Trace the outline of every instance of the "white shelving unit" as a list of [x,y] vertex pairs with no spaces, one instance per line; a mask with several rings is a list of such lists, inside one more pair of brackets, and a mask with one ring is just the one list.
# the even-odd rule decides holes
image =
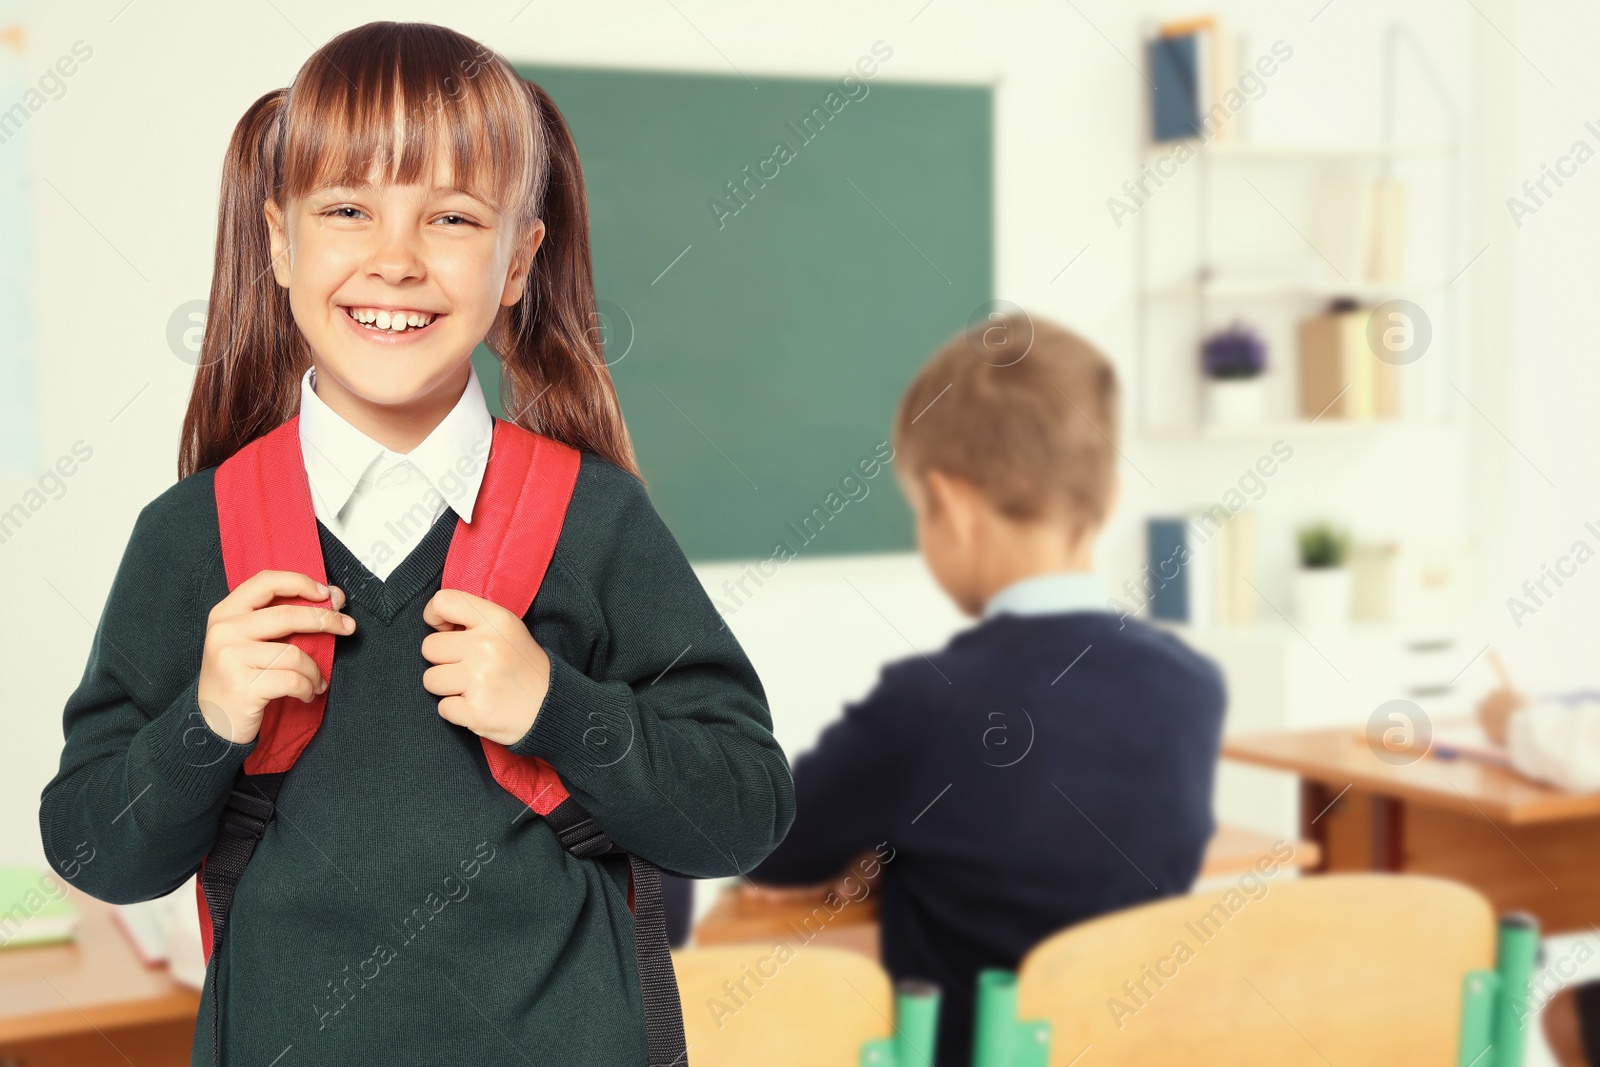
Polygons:
[[[1436,274],[1465,265],[1459,240],[1462,203],[1459,117],[1447,90],[1409,28],[1396,25],[1386,36],[1382,142],[1354,144],[1272,143],[1197,138],[1187,143],[1196,155],[1185,166],[1194,168],[1195,201],[1188,239],[1195,247],[1194,263],[1188,271],[1155,279],[1154,243],[1175,238],[1160,228],[1146,205],[1138,211],[1137,364],[1139,383],[1138,433],[1148,439],[1202,441],[1265,438],[1272,434],[1323,435],[1375,430],[1395,422],[1449,424],[1458,415],[1457,399],[1447,387],[1460,344],[1462,310],[1452,278],[1437,276],[1400,282],[1311,278],[1306,270],[1265,276],[1258,270],[1232,274],[1216,253],[1214,192],[1221,182],[1262,176],[1261,168],[1300,170],[1309,178],[1355,167],[1376,177],[1393,177],[1401,161],[1435,161],[1443,168],[1442,189],[1414,192],[1428,205],[1441,198],[1446,212]],[[1230,323],[1255,317],[1302,318],[1343,296],[1367,305],[1406,298],[1429,308],[1436,347],[1423,357],[1430,365],[1410,375],[1414,386],[1426,384],[1428,418],[1363,422],[1334,419],[1311,421],[1280,410],[1271,422],[1257,426],[1209,426],[1202,416],[1200,348],[1205,337]],[[1409,54],[1442,108],[1448,137],[1439,141],[1397,141],[1397,79],[1402,50]],[[1278,345],[1269,355],[1280,373],[1296,364],[1293,346]],[[1180,141],[1145,144],[1146,161],[1175,152]],[[1187,396],[1174,403],[1174,390],[1159,395],[1155,385],[1186,384]],[[1309,244],[1300,225],[1286,217],[1282,221]],[[1160,317],[1166,336],[1158,338],[1152,321]],[[1166,400],[1167,415],[1151,411],[1159,400]],[[1315,264],[1320,252],[1306,251],[1307,264]],[[1187,313],[1187,330],[1173,327]]]

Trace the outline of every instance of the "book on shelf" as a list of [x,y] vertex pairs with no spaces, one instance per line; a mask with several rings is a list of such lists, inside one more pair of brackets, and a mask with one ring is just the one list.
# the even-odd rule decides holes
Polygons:
[[1326,312],[1302,320],[1298,332],[1300,383],[1300,414],[1307,419],[1334,419],[1361,420],[1398,418],[1401,414],[1401,368],[1376,357],[1369,344],[1368,329],[1372,310],[1351,300],[1336,301]]
[[1151,86],[1151,139],[1156,142],[1179,141],[1199,136],[1201,132],[1201,37],[1197,34],[1156,37],[1146,43],[1146,58]]
[[1251,585],[1255,576],[1255,515],[1246,508],[1235,512],[1221,504],[1184,516],[1150,518],[1147,523],[1147,560],[1143,584],[1148,588],[1148,611],[1151,618],[1194,626],[1247,625],[1255,620],[1255,592]]
[[1374,178],[1362,173],[1342,172],[1324,177],[1317,186],[1312,224],[1313,243],[1324,260],[1326,284],[1359,287],[1400,283],[1404,280],[1408,206],[1406,182],[1393,178]]
[[1146,45],[1146,60],[1151,91],[1151,141],[1158,143],[1198,138],[1208,143],[1235,140],[1234,124],[1237,107],[1218,106],[1227,91],[1238,91],[1232,83],[1241,74],[1236,43],[1213,15],[1162,23]]

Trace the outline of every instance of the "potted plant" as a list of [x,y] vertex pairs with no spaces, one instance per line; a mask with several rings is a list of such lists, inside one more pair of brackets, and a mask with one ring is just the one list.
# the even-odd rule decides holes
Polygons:
[[1267,364],[1265,343],[1257,334],[1240,324],[1236,324],[1207,338],[1201,347],[1202,368],[1205,379],[1205,419],[1211,425],[1251,425],[1263,421],[1265,392],[1263,378]]
[[1318,523],[1301,528],[1297,533],[1300,567],[1294,577],[1294,605],[1297,618],[1307,628],[1330,629],[1344,626],[1350,618],[1352,582],[1348,561],[1350,543],[1348,532],[1326,523]]

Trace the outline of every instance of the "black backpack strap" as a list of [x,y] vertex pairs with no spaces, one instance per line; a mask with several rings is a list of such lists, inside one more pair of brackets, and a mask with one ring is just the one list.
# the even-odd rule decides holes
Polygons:
[[[655,864],[626,852],[609,839],[585,809],[570,797],[545,816],[566,851],[579,858],[628,855],[634,895],[635,955],[645,1013],[649,1067],[687,1067],[686,1040],[682,1023],[681,1006],[667,935],[660,869]],[[212,1063],[217,1065],[219,1054],[219,1010],[216,985],[217,959],[225,934],[231,903],[241,876],[273,816],[284,773],[241,775],[222,812],[217,838],[201,870],[201,881],[211,918],[213,937],[209,982],[212,1005]]]
[[668,942],[660,867],[624,850],[608,838],[585,809],[570,796],[545,816],[561,843],[572,855],[585,858],[617,854],[628,855],[633,888],[636,964],[640,979],[647,1034],[648,1064],[652,1067],[687,1067],[686,1039],[682,1022],[681,1003]]
[[201,870],[200,879],[211,921],[212,947],[208,981],[212,1005],[212,1060],[214,1067],[219,1059],[217,972],[220,968],[218,960],[235,891],[246,867],[275,812],[275,803],[285,773],[279,772],[259,775],[240,774],[222,813],[217,836]]

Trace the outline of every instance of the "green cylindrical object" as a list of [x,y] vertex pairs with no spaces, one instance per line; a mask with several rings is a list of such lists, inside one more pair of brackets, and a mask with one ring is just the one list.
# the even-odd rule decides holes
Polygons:
[[1463,979],[1462,998],[1462,1013],[1458,1044],[1458,1067],[1497,1067],[1497,1059],[1484,1054],[1492,1048],[1498,1001],[1499,977],[1497,972],[1489,970],[1473,970]]
[[986,969],[978,976],[973,1067],[1010,1067],[1015,1045],[1017,992],[1015,973],[1000,969]]
[[1528,1016],[1528,1003],[1532,974],[1535,967],[1539,943],[1538,921],[1526,913],[1508,913],[1500,918],[1497,952],[1497,970],[1500,977],[1498,1003],[1495,1018],[1495,1067],[1522,1067],[1527,1033],[1523,1022]]
[[896,1067],[932,1067],[937,1043],[937,1029],[940,991],[938,986],[928,981],[905,980],[897,984],[896,1013]]

